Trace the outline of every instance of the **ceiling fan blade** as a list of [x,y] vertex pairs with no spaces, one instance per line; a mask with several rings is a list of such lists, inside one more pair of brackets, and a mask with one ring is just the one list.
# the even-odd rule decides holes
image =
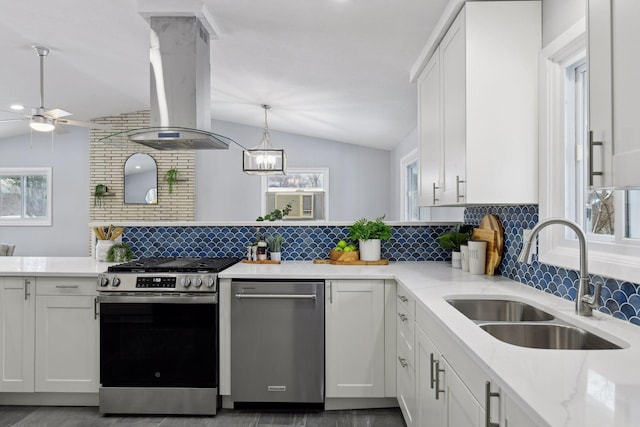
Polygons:
[[43,112],[42,114],[43,116],[55,119],[72,115],[73,113],[60,109],[56,108],[57,109],[53,109]]
[[25,121],[28,119],[26,118],[20,118],[18,119],[0,119],[0,122],[12,122]]
[[90,122],[86,122],[73,120],[63,119],[57,119],[54,121],[58,124],[69,125],[89,128],[94,129],[111,130],[112,126],[109,124],[102,124]]
[[25,118],[30,118],[31,116],[31,115],[16,111],[0,110],[0,113],[5,113],[14,115],[22,116]]

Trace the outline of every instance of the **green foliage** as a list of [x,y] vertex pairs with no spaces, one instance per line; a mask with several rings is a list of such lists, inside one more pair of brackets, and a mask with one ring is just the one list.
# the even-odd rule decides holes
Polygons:
[[278,209],[276,209],[270,213],[266,214],[264,217],[260,216],[255,220],[257,221],[270,221],[281,220],[291,212],[292,206],[289,202],[282,210]]
[[168,191],[171,195],[173,191],[173,186],[176,181],[177,181],[178,177],[178,170],[173,168],[168,170],[165,174],[164,180],[168,183],[169,187]]
[[107,262],[114,262],[115,258],[116,250],[119,249],[125,249],[125,261],[129,261],[129,260],[133,259],[134,255],[132,250],[129,244],[125,243],[119,243],[112,245],[109,249],[107,253]]
[[281,247],[283,242],[283,238],[281,235],[277,234],[276,235],[269,237],[266,238],[266,239],[269,249],[270,252],[281,252]]
[[354,241],[361,240],[379,239],[383,241],[387,241],[391,239],[391,227],[383,222],[384,215],[373,220],[367,220],[365,217],[358,220],[351,226],[347,227],[349,232],[349,238]]
[[473,225],[457,225],[446,233],[438,237],[437,239],[440,246],[445,249],[451,249],[454,251],[460,251],[460,246],[467,243],[471,236],[473,229]]
[[102,207],[105,194],[109,191],[108,190],[107,186],[102,184],[97,184],[94,190],[94,207]]

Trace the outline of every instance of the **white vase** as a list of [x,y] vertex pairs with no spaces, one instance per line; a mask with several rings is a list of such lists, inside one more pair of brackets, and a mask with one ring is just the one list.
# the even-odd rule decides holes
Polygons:
[[359,244],[360,260],[367,261],[379,261],[381,256],[381,239],[370,239],[368,240],[359,240]]
[[270,259],[273,261],[281,261],[281,252],[270,252]]
[[116,242],[112,240],[98,240],[97,242],[95,252],[97,262],[107,262],[107,254],[109,250]]
[[461,262],[461,252],[457,251],[453,251],[452,254],[452,268],[460,269],[462,265]]

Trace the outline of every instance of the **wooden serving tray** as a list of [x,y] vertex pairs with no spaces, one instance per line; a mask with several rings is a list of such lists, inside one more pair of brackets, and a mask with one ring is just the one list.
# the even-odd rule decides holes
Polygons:
[[264,260],[250,260],[244,259],[243,258],[242,263],[255,264],[280,264],[281,262],[282,261]]
[[383,259],[376,261],[367,261],[359,260],[345,261],[325,259],[316,259],[312,262],[315,264],[320,264],[343,265],[388,265],[390,261]]
[[495,274],[495,270],[499,265],[502,258],[502,253],[504,245],[504,229],[495,215],[489,214],[482,218],[479,228],[474,228],[472,235],[473,240],[487,241],[487,247],[485,269],[485,274],[492,276]]

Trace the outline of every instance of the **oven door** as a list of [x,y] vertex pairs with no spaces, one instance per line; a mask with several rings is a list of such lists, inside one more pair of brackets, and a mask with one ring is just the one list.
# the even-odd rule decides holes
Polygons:
[[191,388],[217,388],[218,380],[218,315],[217,294],[191,296],[143,295],[101,295],[97,298],[100,305],[100,381],[102,387]]

